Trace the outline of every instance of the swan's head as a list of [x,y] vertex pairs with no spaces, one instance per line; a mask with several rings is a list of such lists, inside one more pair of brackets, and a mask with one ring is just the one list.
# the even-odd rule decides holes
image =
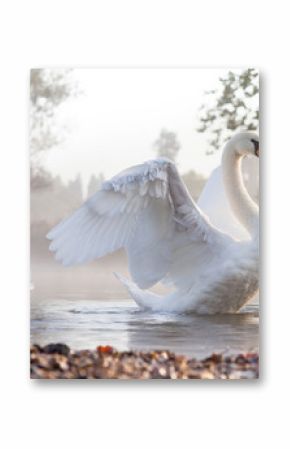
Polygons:
[[256,133],[252,132],[244,131],[245,132],[240,132],[236,134],[230,139],[228,143],[234,150],[236,152],[241,156],[245,156],[250,155],[259,157],[259,137]]

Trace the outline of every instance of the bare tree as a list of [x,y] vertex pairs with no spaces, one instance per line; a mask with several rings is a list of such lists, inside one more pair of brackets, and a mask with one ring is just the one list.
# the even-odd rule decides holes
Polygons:
[[31,164],[31,181],[33,185],[41,186],[41,178],[44,178],[44,185],[48,180],[49,176],[41,165],[41,157],[42,153],[57,145],[63,141],[64,135],[64,128],[56,120],[56,112],[60,105],[71,96],[79,94],[79,91],[76,85],[70,78],[70,69],[32,69],[30,77],[30,142]]
[[169,130],[163,129],[162,129],[160,133],[159,137],[154,143],[154,147],[153,145],[154,150],[157,154],[158,157],[166,157],[172,160],[173,161],[175,161],[178,153],[180,149],[180,145],[177,139],[176,133],[168,131]]
[[206,101],[201,107],[199,113],[199,123],[198,132],[205,132],[209,133],[210,137],[209,141],[210,149],[207,153],[211,153],[215,150],[219,149],[230,136],[234,130],[242,129],[253,130],[257,130],[259,125],[259,82],[258,71],[252,67],[248,69],[236,71],[229,71],[227,75],[219,80],[219,85],[216,89],[206,92]]

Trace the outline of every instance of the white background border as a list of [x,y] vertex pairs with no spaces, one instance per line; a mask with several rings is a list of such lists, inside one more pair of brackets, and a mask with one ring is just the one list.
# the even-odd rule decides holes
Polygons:
[[[282,409],[289,396],[289,362],[288,347],[289,295],[288,291],[289,265],[288,257],[289,245],[289,138],[286,134],[289,127],[289,28],[286,2],[277,0],[272,8],[265,4],[245,0],[239,3],[231,1],[127,1],[12,1],[0,5],[1,79],[1,271],[2,275],[1,308],[1,406],[3,410],[1,440],[3,448],[28,446],[32,448],[125,447],[149,448],[182,446],[235,448],[271,446],[287,447],[289,412]],[[27,147],[28,89],[29,68],[44,66],[130,66],[259,67],[261,72],[262,90],[261,162],[262,166],[262,233],[261,381],[204,382],[194,381],[173,382],[169,381],[135,382],[99,381],[33,382],[29,380],[28,353],[29,338],[28,187],[28,151]]]

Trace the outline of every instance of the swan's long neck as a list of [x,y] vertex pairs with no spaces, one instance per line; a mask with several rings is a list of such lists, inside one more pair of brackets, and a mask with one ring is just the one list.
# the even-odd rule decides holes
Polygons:
[[223,178],[225,188],[232,211],[238,220],[246,229],[252,237],[257,232],[259,209],[255,202],[252,200],[245,187],[242,177],[241,165],[243,156],[242,156],[236,151],[231,142],[228,142],[225,147],[222,160]]

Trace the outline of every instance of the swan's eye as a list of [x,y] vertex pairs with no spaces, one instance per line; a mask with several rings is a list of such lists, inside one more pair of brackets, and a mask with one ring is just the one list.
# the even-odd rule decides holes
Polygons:
[[259,141],[255,140],[256,139],[251,139],[251,141],[254,145],[255,149],[255,154],[258,158],[259,156]]

